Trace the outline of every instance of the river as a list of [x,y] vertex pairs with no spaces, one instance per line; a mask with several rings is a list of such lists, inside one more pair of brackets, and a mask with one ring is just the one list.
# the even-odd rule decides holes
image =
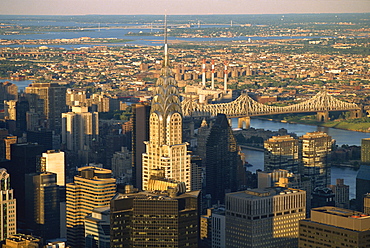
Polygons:
[[[362,138],[370,138],[370,133],[365,133],[345,130],[330,128],[325,128],[316,126],[297,124],[284,123],[259,119],[255,119],[251,118],[251,127],[258,129],[262,129],[275,131],[281,128],[285,128],[291,133],[295,133],[300,136],[308,132],[321,131],[328,133],[336,142],[339,146],[343,144],[354,145],[360,146]],[[350,186],[350,199],[355,198],[355,192],[357,171],[351,168],[331,167],[331,184],[336,184],[336,179],[340,178],[344,179],[344,183]],[[242,149],[246,156],[246,160],[254,166],[247,168],[254,173],[257,169],[263,170],[264,166],[264,159],[263,152],[254,150]],[[233,119],[232,124],[233,128],[237,128],[237,119]]]

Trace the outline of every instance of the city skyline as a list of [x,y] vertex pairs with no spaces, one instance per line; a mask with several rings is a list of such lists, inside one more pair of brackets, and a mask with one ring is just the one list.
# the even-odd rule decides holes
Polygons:
[[2,7],[0,11],[0,15],[91,15],[95,14],[100,15],[151,15],[155,14],[182,15],[227,14],[279,14],[302,13],[365,13],[370,12],[370,5],[368,0],[300,0],[296,1],[292,0],[247,0],[243,1],[239,0],[232,0],[228,1],[222,0],[217,0],[213,1],[209,0],[197,1],[193,0],[177,1],[162,0],[152,1],[147,0],[127,1],[112,0],[108,3],[105,1],[91,0],[75,1],[69,0],[53,1],[31,0],[3,0]]

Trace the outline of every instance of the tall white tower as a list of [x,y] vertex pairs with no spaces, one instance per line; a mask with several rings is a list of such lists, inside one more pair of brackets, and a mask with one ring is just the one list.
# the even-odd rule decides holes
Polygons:
[[155,93],[151,105],[151,110],[149,120],[149,141],[144,142],[146,145],[146,151],[143,155],[143,189],[148,190],[148,183],[151,176],[160,174],[166,178],[185,183],[187,192],[191,190],[191,164],[190,155],[187,150],[187,143],[183,143],[182,138],[182,111],[178,94],[177,83],[171,74],[168,60],[167,37],[167,24],[165,27],[164,62],[160,78],[157,80]]
[[0,178],[1,182],[0,187],[0,193],[2,197],[0,197],[0,241],[5,239],[12,235],[16,234],[16,201],[14,198],[13,189],[10,188],[10,176],[4,168],[0,168]]

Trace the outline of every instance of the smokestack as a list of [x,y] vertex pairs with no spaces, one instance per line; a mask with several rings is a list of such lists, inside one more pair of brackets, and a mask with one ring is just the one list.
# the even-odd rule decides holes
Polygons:
[[227,65],[227,61],[225,61],[224,64],[224,92],[227,93],[227,82],[228,72]]
[[215,70],[214,61],[213,58],[211,63],[212,63],[211,71],[212,69],[212,73],[211,76],[212,74],[211,83],[211,89],[214,90],[214,84]]
[[204,88],[206,84],[206,74],[205,76],[206,72],[206,61],[207,60],[203,59],[202,70],[202,84]]

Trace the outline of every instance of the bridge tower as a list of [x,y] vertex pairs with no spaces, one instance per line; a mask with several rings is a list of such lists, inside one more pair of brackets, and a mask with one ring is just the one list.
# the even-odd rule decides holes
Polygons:
[[243,125],[245,124],[245,129],[251,128],[250,127],[250,117],[248,116],[246,117],[242,117],[238,118],[238,128],[243,129]]
[[363,111],[360,109],[356,110],[351,110],[350,113],[350,118],[352,119],[356,118],[360,118],[363,117]]
[[321,112],[317,112],[317,121],[321,122],[325,122],[329,120],[329,111],[319,111]]

